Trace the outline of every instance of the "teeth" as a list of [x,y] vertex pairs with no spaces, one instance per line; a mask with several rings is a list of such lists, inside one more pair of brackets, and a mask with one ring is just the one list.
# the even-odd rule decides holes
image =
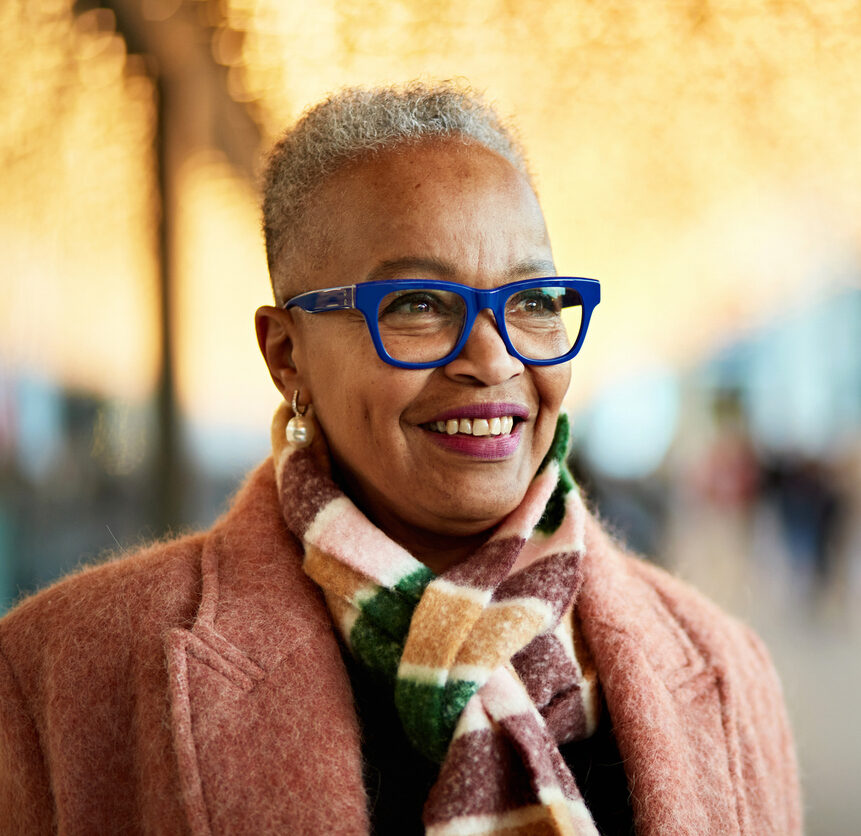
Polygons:
[[479,418],[472,419],[466,418],[432,422],[427,427],[438,432],[453,435],[458,433],[480,437],[506,435],[512,432],[515,419],[511,416],[503,416],[489,419]]
[[476,419],[473,421],[472,432],[473,436],[486,436],[490,434],[489,422],[485,419]]

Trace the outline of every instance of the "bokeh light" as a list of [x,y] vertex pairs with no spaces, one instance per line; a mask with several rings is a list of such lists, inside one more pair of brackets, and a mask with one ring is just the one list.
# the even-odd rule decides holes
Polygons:
[[152,392],[157,368],[155,217],[152,141],[154,104],[152,85],[137,61],[129,61],[110,12],[99,9],[74,18],[66,1],[35,3],[11,0],[0,7],[0,99],[4,115],[0,123],[0,160],[4,183],[0,195],[0,248],[3,254],[0,314],[0,352],[6,367],[61,380],[66,386],[142,400]]
[[[581,363],[571,403],[583,400],[606,380],[661,361],[682,362],[701,355],[729,330],[741,330],[803,289],[805,297],[818,293],[828,278],[816,272],[823,259],[856,252],[861,220],[861,72],[861,8],[852,2],[754,4],[737,1],[677,3],[581,2],[405,2],[285,4],[270,0],[234,0],[228,4],[219,39],[230,42],[231,77],[242,79],[242,97],[255,99],[264,134],[275,136],[303,107],[345,84],[370,84],[414,77],[467,77],[516,119],[532,160],[561,271],[603,278],[606,300],[590,334],[588,363]],[[612,304],[612,319],[600,315]]]
[[[195,27],[224,71],[227,91],[250,110],[267,144],[307,105],[341,86],[423,77],[466,77],[516,120],[533,163],[561,271],[603,279],[605,302],[596,315],[569,402],[583,403],[608,381],[666,362],[679,365],[701,356],[730,331],[742,331],[779,307],[821,292],[833,277],[821,265],[856,255],[861,211],[861,75],[858,71],[861,16],[857,3],[658,2],[505,3],[500,0],[288,3],[260,0],[222,2],[149,0],[140,7],[144,17],[166,28]],[[69,1],[30,4],[16,0],[3,4],[0,50],[8,71],[0,82],[5,113],[0,138],[5,189],[0,201],[6,268],[1,345],[14,364],[57,375],[69,383],[139,398],[151,389],[157,365],[152,142],[154,87],[127,53],[111,12],[99,8],[74,17]],[[232,197],[200,202],[200,187],[184,175],[177,192],[185,223],[177,256],[177,298],[200,300],[201,258],[225,275],[227,264],[265,294],[253,184],[237,184]],[[257,425],[258,412],[241,415],[229,397],[216,406],[195,387],[214,367],[210,353],[196,350],[196,317],[175,316],[182,404],[200,417]],[[248,334],[235,293],[214,272],[206,312],[232,333]],[[253,352],[230,352],[230,362],[221,362],[220,391],[267,380]],[[232,235],[200,232],[222,227],[231,212]],[[214,151],[191,147],[187,155]]]

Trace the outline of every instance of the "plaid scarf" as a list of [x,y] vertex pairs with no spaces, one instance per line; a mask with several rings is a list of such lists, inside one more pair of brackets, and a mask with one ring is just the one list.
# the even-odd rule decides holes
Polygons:
[[456,834],[598,834],[558,745],[589,736],[596,728],[599,699],[596,674],[577,630],[573,610],[581,579],[585,508],[565,464],[569,435],[567,415],[560,416],[553,444],[520,504],[469,558],[438,576],[374,526],[331,480],[325,443],[320,437],[307,449],[294,449],[283,438],[289,412],[284,404],[275,415],[272,431],[276,475],[285,521],[304,546],[304,570],[322,589],[335,624],[353,655],[393,688],[399,719],[414,747],[442,766],[424,807],[424,823],[429,836]]

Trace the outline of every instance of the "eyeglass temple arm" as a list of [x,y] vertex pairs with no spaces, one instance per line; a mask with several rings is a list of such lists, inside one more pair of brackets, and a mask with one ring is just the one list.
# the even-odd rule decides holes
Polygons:
[[285,309],[296,306],[310,313],[324,312],[331,310],[339,310],[355,308],[355,284],[322,290],[310,291],[300,294],[283,303]]

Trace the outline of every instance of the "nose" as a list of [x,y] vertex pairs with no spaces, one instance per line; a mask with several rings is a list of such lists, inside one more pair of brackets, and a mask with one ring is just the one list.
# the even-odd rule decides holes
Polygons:
[[502,383],[523,372],[524,366],[520,360],[509,354],[498,330],[492,313],[486,309],[478,314],[465,344],[459,355],[445,366],[446,375],[460,382],[480,384],[490,386]]

